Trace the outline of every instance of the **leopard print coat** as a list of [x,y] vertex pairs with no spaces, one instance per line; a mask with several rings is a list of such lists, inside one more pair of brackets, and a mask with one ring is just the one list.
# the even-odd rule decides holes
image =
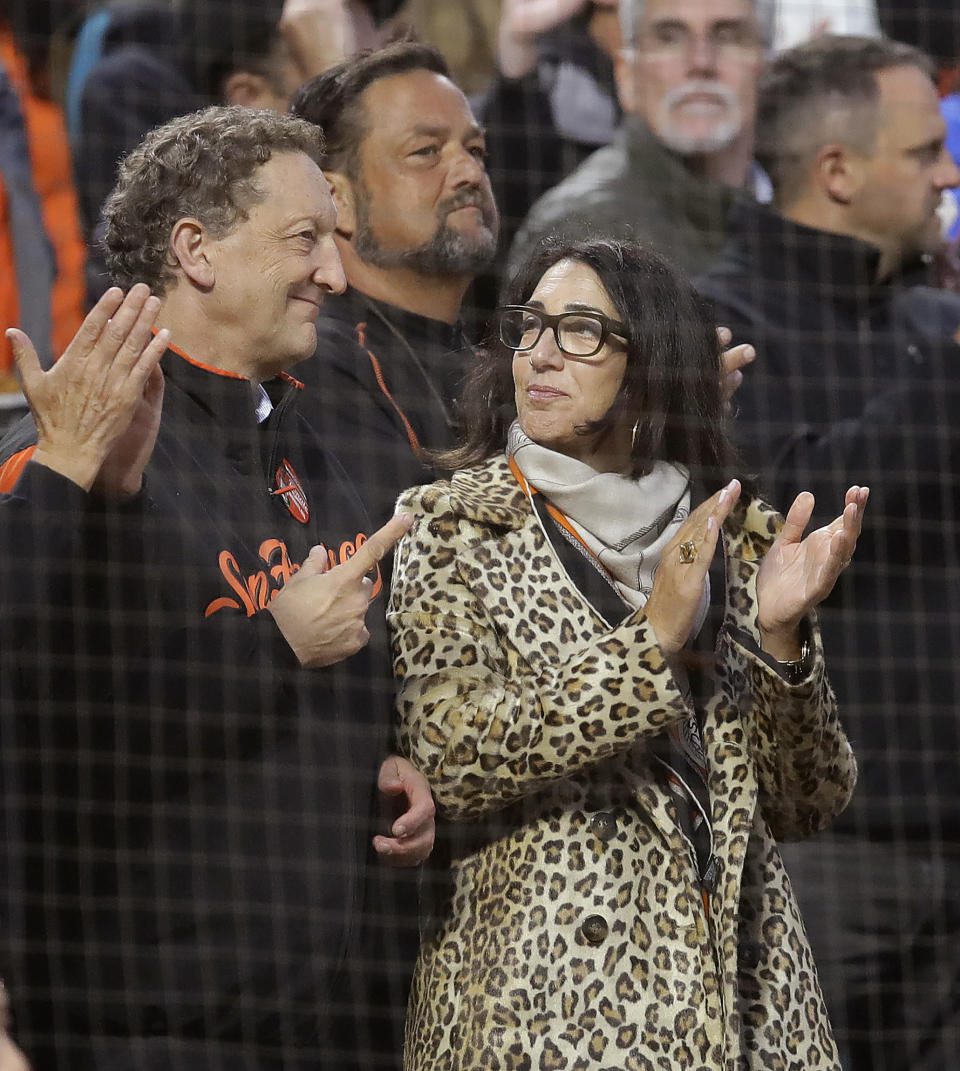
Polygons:
[[721,867],[707,910],[676,810],[654,766],[647,742],[667,725],[686,716],[686,705],[641,610],[612,628],[600,619],[566,576],[504,460],[496,457],[447,481],[406,493],[399,506],[417,517],[397,552],[389,615],[399,693],[401,748],[428,777],[442,814],[459,824],[463,848],[452,855],[450,899],[424,935],[409,1008],[405,1057],[407,1071],[527,1070],[677,1071],[681,1069],[807,1071],[840,1067],[807,938],[774,838],[799,838],[824,827],[847,803],[855,782],[855,766],[824,671],[818,628],[812,619],[813,669],[792,687],[760,657],[754,644],[757,565],[778,531],[779,517],[757,500],[740,504],[725,524],[726,608],[717,643],[714,690],[706,706],[704,726],[715,855]]

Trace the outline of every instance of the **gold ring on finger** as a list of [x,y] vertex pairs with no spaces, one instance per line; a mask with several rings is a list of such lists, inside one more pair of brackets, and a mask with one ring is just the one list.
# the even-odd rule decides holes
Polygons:
[[691,539],[680,544],[678,548],[679,554],[679,562],[682,564],[691,564],[696,560],[698,553],[698,549],[696,543]]

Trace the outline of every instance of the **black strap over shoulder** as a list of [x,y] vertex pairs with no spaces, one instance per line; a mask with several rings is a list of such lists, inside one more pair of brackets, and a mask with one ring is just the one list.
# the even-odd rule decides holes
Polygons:
[[534,494],[532,500],[545,532],[573,583],[596,612],[612,627],[619,623],[633,611],[623,601],[617,592],[607,574],[597,560],[580,544],[550,515],[544,495]]

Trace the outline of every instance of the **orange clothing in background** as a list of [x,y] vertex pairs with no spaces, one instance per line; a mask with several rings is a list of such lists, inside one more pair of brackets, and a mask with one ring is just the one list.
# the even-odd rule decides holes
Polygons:
[[[19,98],[29,147],[34,186],[41,208],[47,235],[53,247],[56,261],[56,277],[51,298],[51,342],[54,354],[60,355],[82,323],[85,303],[85,269],[86,250],[81,231],[77,198],[73,180],[66,128],[61,110],[56,104],[37,95],[30,84],[26,61],[18,50],[8,29],[0,26],[0,61]],[[7,217],[6,194],[0,177],[0,327],[19,324],[19,312],[12,244]],[[12,351],[6,339],[0,333],[0,377],[12,370]]]

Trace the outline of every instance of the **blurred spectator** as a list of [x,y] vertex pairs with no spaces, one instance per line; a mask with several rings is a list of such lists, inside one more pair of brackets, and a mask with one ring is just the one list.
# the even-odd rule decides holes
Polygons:
[[615,0],[590,3],[585,0],[505,0],[498,32],[497,74],[488,92],[478,102],[478,114],[487,132],[491,181],[503,219],[502,241],[508,244],[534,202],[577,167],[587,156],[612,139],[621,115],[614,87],[613,58],[619,43]]
[[[933,57],[938,69],[938,86],[942,96],[941,111],[947,124],[947,146],[955,162],[960,163],[960,2],[956,0],[941,0],[937,3],[907,4],[900,0],[877,0],[881,26],[887,36],[899,41],[912,44]],[[938,284],[960,293],[960,188],[945,192],[941,208],[941,223],[946,242],[934,255],[934,266]]]
[[619,98],[626,116],[614,144],[597,151],[575,172],[535,204],[510,253],[510,266],[518,264],[537,240],[550,232],[574,238],[599,233],[646,240],[688,272],[703,269],[723,246],[727,213],[734,200],[759,192],[763,184],[752,163],[756,79],[763,64],[764,28],[758,16],[759,0],[622,0],[619,7],[625,48],[618,54],[616,71]]
[[391,26],[408,30],[417,39],[434,46],[442,53],[450,69],[452,78],[468,95],[481,93],[488,88],[496,68],[496,43],[502,0],[459,0],[455,5],[446,0],[407,0],[400,8]]
[[798,485],[813,491],[819,507],[852,482],[871,486],[870,515],[854,564],[820,612],[826,644],[835,655],[830,672],[861,771],[855,799],[827,835],[788,858],[847,1071],[933,1071],[956,1067],[960,1044],[960,856],[957,850],[960,806],[956,768],[960,745],[960,430],[958,422],[960,297],[915,283],[928,273],[922,256],[939,241],[938,205],[943,188],[960,183],[960,173],[944,147],[944,128],[928,58],[911,47],[878,39],[824,36],[780,55],[760,82],[757,152],[774,185],[776,211],[741,206],[730,248],[698,284],[737,339],[754,344],[759,356],[738,393],[739,435],[748,462],[761,469],[771,502],[784,508]]
[[776,6],[773,42],[773,51],[778,52],[825,33],[846,35],[879,36],[880,30],[875,0],[781,0]]
[[[146,132],[175,115],[198,108],[201,99],[188,76],[181,52],[179,25],[173,9],[165,3],[135,3],[116,5],[93,13],[79,34],[66,99],[83,219],[88,235],[95,227],[102,203],[115,182],[117,161],[137,144]],[[81,56],[91,65],[84,80],[77,76],[77,66]],[[90,40],[89,26],[98,15],[99,39]],[[86,48],[92,53],[87,60]]]
[[[127,0],[101,8],[94,14],[106,17],[92,46],[96,59],[81,83],[71,80],[68,98],[79,115],[79,125],[72,133],[83,213],[88,231],[95,231],[102,202],[114,183],[117,161],[151,129],[172,117],[215,101],[284,110],[295,87],[360,47],[369,47],[376,39],[375,21],[390,15],[398,4],[389,0],[186,0],[181,4]],[[91,297],[99,295],[106,283],[99,256],[90,283]]]
[[[7,268],[0,276],[0,327],[17,326],[35,332],[41,359],[47,363],[68,344],[83,318],[85,249],[81,234],[64,122],[60,109],[40,91],[38,78],[32,74],[27,56],[9,24],[0,23],[0,262]],[[0,335],[0,391],[17,389],[12,373],[12,351],[6,338]]]
[[953,67],[960,59],[960,3],[956,0],[926,0],[920,3],[911,3],[906,0],[876,0],[880,26],[887,37],[916,46],[931,56],[939,67]]

